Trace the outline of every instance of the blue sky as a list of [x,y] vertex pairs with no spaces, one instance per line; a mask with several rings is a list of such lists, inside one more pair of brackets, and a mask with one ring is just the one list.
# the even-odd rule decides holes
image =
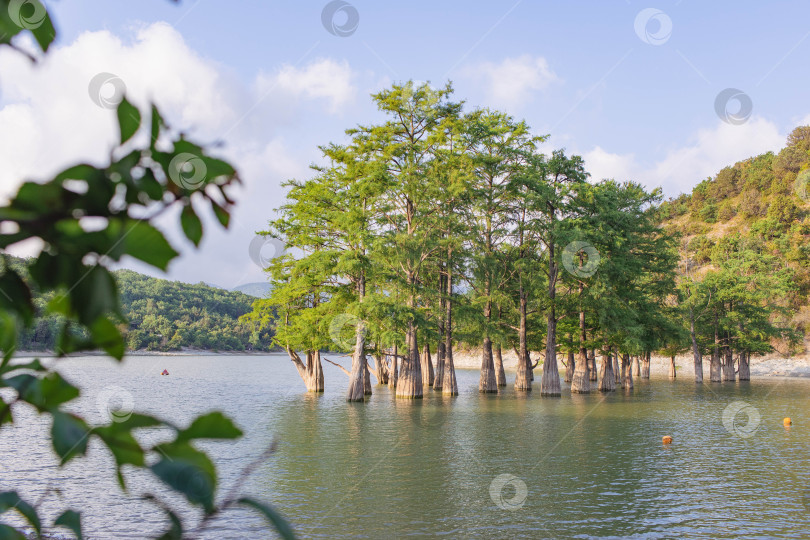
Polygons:
[[[674,1],[652,4],[634,1],[596,2],[389,2],[351,1],[360,21],[352,34],[341,38],[328,32],[320,19],[327,2],[183,1],[179,5],[162,0],[68,0],[48,3],[58,23],[58,49],[45,66],[26,67],[7,53],[0,54],[0,141],[30,146],[7,149],[5,174],[0,170],[0,187],[7,195],[22,178],[43,178],[76,157],[100,161],[114,138],[111,117],[88,102],[86,80],[101,70],[121,76],[135,102],[157,101],[174,125],[191,131],[204,141],[224,140],[226,156],[242,168],[246,183],[233,232],[212,232],[198,252],[174,236],[185,255],[169,269],[171,278],[194,282],[202,280],[227,287],[264,278],[246,248],[282,200],[281,181],[290,176],[306,177],[308,164],[318,159],[317,145],[343,139],[343,129],[379,118],[367,95],[393,82],[412,79],[440,84],[452,79],[457,95],[471,106],[490,106],[527,120],[537,134],[551,134],[548,146],[583,155],[593,176],[638,181],[676,196],[727,164],[769,150],[779,150],[792,127],[810,122],[808,95],[810,46],[810,4],[800,1],[764,3]],[[722,121],[715,110],[715,97],[726,88],[737,88],[751,98],[752,110],[738,126]],[[81,66],[82,76],[72,83],[65,66]],[[66,111],[63,99],[85,100],[73,111]],[[640,13],[656,14],[646,24],[635,24]],[[18,134],[25,126],[35,130],[28,139]],[[346,16],[338,12],[334,23],[342,25]],[[738,104],[730,101],[727,111],[734,113]]]

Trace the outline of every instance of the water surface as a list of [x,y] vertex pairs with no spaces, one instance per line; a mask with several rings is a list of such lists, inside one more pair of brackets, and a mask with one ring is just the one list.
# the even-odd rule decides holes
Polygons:
[[[275,440],[279,449],[239,489],[273,504],[290,520],[301,538],[382,537],[575,538],[662,538],[809,537],[810,436],[810,381],[803,379],[758,379],[751,383],[695,384],[691,379],[638,381],[632,393],[570,395],[565,384],[562,398],[541,398],[537,391],[526,394],[507,389],[497,396],[477,393],[478,371],[457,371],[460,396],[451,399],[429,390],[421,401],[394,400],[387,387],[376,386],[367,404],[343,402],[347,376],[326,363],[326,393],[308,394],[286,355],[262,356],[206,356],[132,357],[120,365],[98,356],[60,361],[62,374],[85,390],[76,408],[92,422],[101,423],[108,408],[126,405],[185,424],[195,415],[215,408],[227,412],[247,434],[241,441],[205,443],[222,477],[220,496],[232,488],[241,470]],[[91,444],[88,456],[59,469],[47,443],[48,425],[33,412],[18,407],[15,427],[0,429],[0,490],[14,489],[35,500],[50,486],[60,486],[62,499],[48,495],[41,508],[47,514],[69,505],[82,511],[88,538],[141,538],[164,527],[160,510],[134,497],[144,493],[167,494],[149,475],[127,474],[131,496],[121,494],[112,472],[112,460],[100,445]],[[272,538],[260,516],[238,509],[218,517],[203,536],[207,538]],[[722,413],[737,400],[746,405],[735,419]],[[662,435],[672,435],[674,444],[662,446]],[[787,415],[794,420],[791,429],[781,425]],[[182,510],[182,504],[173,497],[169,502]]]

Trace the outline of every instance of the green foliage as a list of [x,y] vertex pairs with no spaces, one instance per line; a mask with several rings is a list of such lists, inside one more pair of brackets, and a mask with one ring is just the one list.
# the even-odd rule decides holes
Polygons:
[[[211,460],[192,443],[199,438],[233,439],[242,433],[221,413],[208,413],[184,429],[147,415],[133,414],[127,420],[94,427],[68,409],[81,392],[58,373],[59,361],[47,368],[37,360],[24,363],[14,361],[19,328],[46,333],[59,357],[70,353],[101,348],[118,360],[124,355],[124,315],[115,278],[106,265],[128,255],[163,271],[177,253],[151,221],[170,206],[181,206],[181,228],[196,244],[203,233],[188,210],[193,197],[198,208],[209,206],[226,224],[232,206],[226,190],[239,180],[234,167],[208,155],[203,148],[169,131],[155,107],[151,108],[150,126],[143,126],[140,110],[125,99],[117,108],[121,145],[112,152],[112,162],[103,166],[82,164],[66,169],[47,182],[24,182],[10,201],[0,207],[0,220],[9,227],[0,236],[0,345],[3,355],[0,364],[0,428],[14,420],[14,410],[25,403],[52,420],[50,436],[53,448],[63,464],[85,454],[91,439],[101,443],[114,457],[120,486],[126,489],[123,465],[150,470],[166,487],[181,494],[204,515],[204,520],[234,504],[235,500],[216,501],[217,474]],[[4,0],[0,1],[0,46],[9,46],[13,37],[24,30],[31,32],[44,54],[56,35],[47,11],[38,0],[14,3]],[[22,515],[39,536],[44,527],[36,505],[21,499],[15,491],[0,493],[0,514],[13,509]],[[172,181],[176,159],[190,155],[208,171],[200,184],[191,188]],[[4,252],[10,245],[36,238],[44,248],[24,266]],[[138,430],[160,426],[169,430],[174,437],[157,445],[145,444],[135,434]],[[52,526],[66,527],[82,538],[80,512],[68,509],[58,516]],[[259,508],[275,528],[288,538],[293,535],[282,519]],[[184,524],[176,514],[168,513],[174,538],[183,536]],[[149,128],[151,135],[148,147],[135,146],[136,132]],[[22,532],[0,524],[0,538],[24,538]],[[101,229],[86,227],[88,220],[105,224]],[[165,508],[153,495],[150,499]]]

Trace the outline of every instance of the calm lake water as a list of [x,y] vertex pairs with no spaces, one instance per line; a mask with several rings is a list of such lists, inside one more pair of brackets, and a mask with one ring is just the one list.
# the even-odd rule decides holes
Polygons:
[[[205,443],[221,474],[220,497],[233,486],[240,471],[275,440],[279,450],[251,476],[242,491],[274,504],[292,522],[299,537],[335,538],[348,537],[379,538],[443,536],[449,538],[665,538],[810,537],[810,381],[801,379],[760,379],[750,383],[695,385],[688,373],[675,383],[663,378],[637,382],[633,393],[570,395],[565,384],[562,399],[541,398],[538,392],[517,394],[509,387],[501,395],[478,395],[478,371],[458,371],[459,397],[450,398],[428,391],[423,401],[394,400],[387,387],[374,386],[374,395],[364,405],[343,402],[347,376],[326,363],[326,393],[308,394],[287,356],[132,357],[120,365],[98,356],[60,361],[62,374],[85,390],[75,409],[100,424],[108,407],[128,406],[185,424],[195,415],[213,409],[224,410],[247,434],[241,441]],[[118,490],[110,456],[98,445],[91,445],[88,457],[58,469],[47,439],[49,426],[29,410],[16,409],[17,427],[0,429],[0,490],[16,489],[32,500],[58,483],[62,500],[51,494],[41,506],[47,515],[67,506],[82,510],[87,538],[141,538],[164,529],[160,510]],[[205,538],[272,538],[261,517],[237,509],[220,516],[206,532]],[[128,472],[130,494],[167,494],[157,482]],[[662,435],[672,435],[674,444],[662,446]],[[786,415],[794,420],[791,429],[781,425]],[[165,367],[171,376],[159,376]]]

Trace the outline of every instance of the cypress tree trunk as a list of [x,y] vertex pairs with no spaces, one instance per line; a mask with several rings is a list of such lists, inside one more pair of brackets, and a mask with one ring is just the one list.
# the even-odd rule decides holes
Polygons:
[[589,376],[591,382],[597,381],[597,371],[595,350],[591,349],[589,356]]
[[433,386],[435,381],[434,377],[435,377],[432,361],[429,341],[425,340],[421,362],[422,362],[421,366],[423,377],[423,382],[425,386]]
[[484,338],[482,350],[482,363],[479,384],[479,392],[486,393],[497,393],[497,386],[496,382],[494,364],[491,339],[488,336]]
[[613,366],[613,361],[609,349],[606,349],[607,353],[603,356],[602,369],[602,376],[599,385],[599,390],[603,392],[615,391],[616,384]]
[[640,359],[639,355],[635,355],[633,358],[634,374],[635,376],[640,377],[641,375]]
[[356,340],[355,349],[352,358],[352,367],[347,395],[347,401],[352,402],[360,402],[364,401],[365,389],[365,375],[367,370],[364,347],[365,348],[364,324],[361,320],[356,327]]
[[[488,333],[492,310],[491,301],[488,299],[484,307],[484,316],[487,326],[485,330],[486,334],[484,337],[482,347],[482,361],[479,384],[479,392],[486,393],[497,393],[497,388],[493,356],[491,339]],[[485,289],[485,295],[489,298],[490,292],[488,284]]]
[[614,384],[618,385],[622,384],[623,376],[620,369],[619,364],[619,355],[618,350],[615,350],[613,356]]
[[690,335],[691,339],[693,356],[695,380],[696,383],[703,383],[703,374],[702,355],[697,342],[694,321],[694,314],[692,309],[690,306]]
[[607,364],[610,360],[609,361],[609,356],[610,355],[607,354],[603,355],[603,360],[600,365],[599,372],[598,380],[601,380],[605,378],[607,370]]
[[641,378],[644,379],[650,379],[650,374],[651,352],[647,351],[642,355]]
[[419,399],[423,397],[422,373],[421,370],[418,342],[417,328],[413,319],[408,322],[408,330],[406,336],[407,353],[404,355],[398,376],[396,391],[397,398],[414,399]]
[[[580,321],[581,345],[579,350],[579,354],[576,361],[571,383],[571,393],[590,393],[590,381],[588,365],[587,350],[585,347],[586,338],[585,311],[580,311]],[[580,294],[585,287],[580,283]]]
[[499,387],[505,387],[507,383],[504,369],[503,364],[502,352],[502,348],[500,344],[494,349],[494,359],[495,367],[496,385]]
[[750,381],[750,357],[748,353],[744,351],[740,351],[739,368],[739,381]]
[[436,370],[435,375],[433,389],[437,391],[442,390],[442,380],[444,371],[445,359],[445,345],[443,340],[444,332],[443,323],[439,329],[440,340],[437,346]]
[[324,382],[322,366],[318,351],[307,351],[307,357],[306,364],[303,362],[297,352],[287,347],[287,351],[288,355],[295,366],[307,390],[311,392],[323,392],[324,388]]
[[388,383],[390,389],[395,389],[397,384],[398,368],[398,348],[396,343],[393,348],[393,354],[391,362],[391,368],[389,372]]
[[378,383],[383,385],[387,384],[388,380],[387,366],[382,352],[380,351],[375,351],[374,357],[375,361],[375,368],[376,376]]
[[675,355],[671,355],[670,360],[669,374],[669,378],[674,379],[676,378],[676,376]]
[[572,350],[567,352],[567,362],[566,369],[564,377],[564,381],[568,383],[572,381],[576,361],[575,360],[575,355]]
[[723,377],[724,381],[734,382],[736,379],[735,369],[733,355],[731,348],[727,345],[724,349],[725,355],[723,366]]
[[[420,353],[418,342],[418,331],[415,319],[411,316],[408,325],[406,336],[407,351],[402,360],[396,388],[396,397],[410,399],[421,399],[423,395],[423,385],[422,380],[423,376],[421,368]],[[416,273],[412,270],[408,270],[407,277],[410,293],[408,300],[408,306],[412,311],[416,306]]]
[[368,362],[366,358],[366,365],[364,379],[364,395],[372,395],[371,375],[368,366]]
[[554,259],[554,245],[552,241],[549,246],[549,292],[550,306],[547,318],[547,329],[546,352],[541,381],[541,396],[561,396],[561,388],[556,356],[556,331],[555,288],[557,269]]
[[527,346],[527,296],[524,290],[521,281],[519,292],[519,327],[518,331],[519,337],[519,346],[516,378],[515,379],[515,390],[530,391],[532,378],[530,361]]
[[453,359],[452,336],[452,271],[450,266],[451,252],[448,248],[447,280],[446,281],[447,288],[446,293],[446,306],[444,327],[445,331],[444,337],[445,341],[444,353],[445,355],[445,362],[442,379],[442,390],[443,394],[454,396],[458,396],[458,390]]
[[633,390],[633,376],[629,358],[629,354],[622,354],[622,388],[629,390]]
[[710,378],[711,382],[722,382],[720,359],[720,351],[718,331],[718,318],[715,313],[714,326],[714,345],[711,358],[710,371]]
[[444,319],[446,310],[446,300],[445,296],[446,280],[445,274],[440,269],[439,280],[439,291],[441,296],[440,305],[440,313],[438,325],[438,332],[439,340],[437,346],[436,370],[434,380],[433,388],[437,391],[442,390],[442,380],[444,372],[445,360],[445,345],[444,341],[445,327],[445,323]]

